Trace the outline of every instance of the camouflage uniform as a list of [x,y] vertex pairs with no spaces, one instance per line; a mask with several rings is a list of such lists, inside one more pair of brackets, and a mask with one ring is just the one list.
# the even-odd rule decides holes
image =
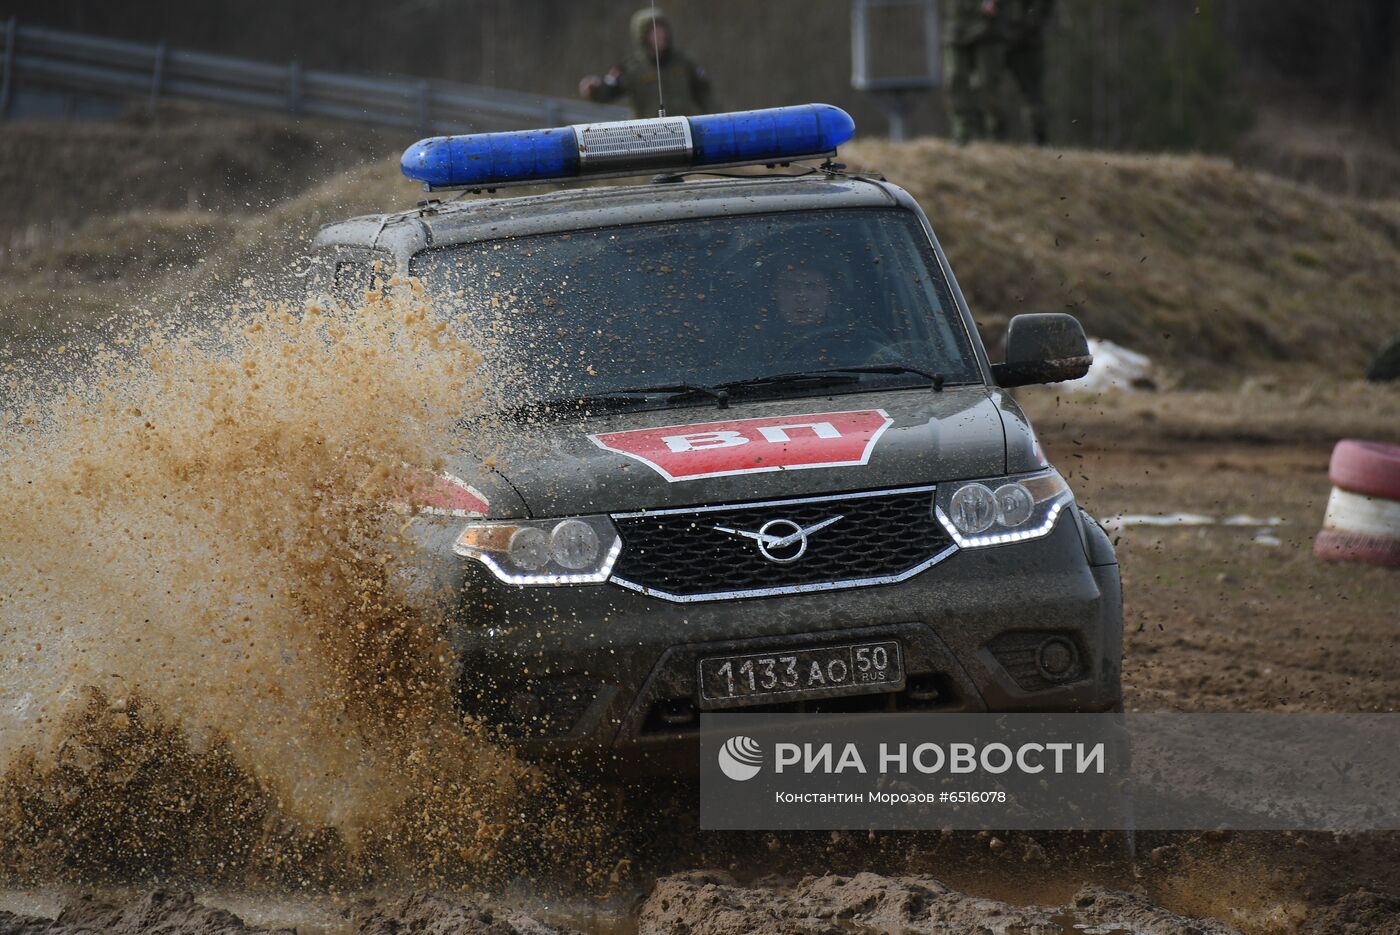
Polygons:
[[[657,117],[658,107],[657,81],[658,69],[656,57],[647,44],[646,38],[653,25],[653,11],[646,7],[634,14],[631,20],[631,35],[637,49],[622,64],[611,69],[599,85],[588,93],[589,99],[600,102],[610,102],[624,96],[628,98],[635,118]],[[712,112],[710,84],[704,69],[674,47],[674,31],[667,17],[657,9],[654,22],[671,28],[672,46],[660,55],[660,78],[667,116],[688,116]]]
[[1025,124],[1034,142],[1043,146],[1047,139],[1044,87],[1045,55],[1045,33],[1053,14],[1053,0],[1005,0],[1006,33],[1008,37],[1005,65],[1012,75],[1020,93]]
[[944,0],[945,19],[943,28],[945,79],[954,139],[961,143],[984,138],[999,139],[1004,135],[1005,122],[1000,92],[1006,67],[1007,43],[1003,11],[1000,4],[974,0]]
[[998,0],[990,5],[982,0],[947,0],[945,8],[948,12],[944,27],[946,80],[954,138],[960,142],[981,138],[1005,139],[1007,126],[1003,90],[1007,71],[1013,76],[1021,97],[1027,130],[1038,144],[1046,141],[1046,123],[1043,81],[1045,56],[1044,39],[1046,27],[1053,14],[1053,0]]

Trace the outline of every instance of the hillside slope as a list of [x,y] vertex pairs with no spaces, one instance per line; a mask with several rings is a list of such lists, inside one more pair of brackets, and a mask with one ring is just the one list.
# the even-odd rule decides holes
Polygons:
[[0,133],[0,338],[56,335],[85,330],[114,314],[171,306],[172,296],[184,296],[207,280],[207,261],[249,236],[262,240],[280,231],[274,221],[276,207],[392,148],[376,131],[336,122],[314,121],[291,123],[273,118],[166,105],[153,115],[138,111],[117,121],[21,121],[8,123]]
[[1400,333],[1400,203],[1351,201],[1213,159],[975,146],[960,148],[935,139],[900,145],[865,141],[844,153],[853,165],[877,169],[909,190],[925,207],[977,316],[1063,310],[1079,315],[1088,331],[1168,361],[1198,381],[1228,380],[1232,368],[1285,362],[1308,364],[1341,375],[1357,375],[1385,338]]
[[332,121],[309,120],[298,124],[277,118],[165,104],[152,113],[140,109],[113,121],[18,120],[4,124],[0,140],[0,249],[37,243],[79,226],[87,218],[142,210],[254,212],[392,148],[379,131]]
[[[907,189],[925,206],[980,323],[992,334],[1007,316],[1025,311],[1065,310],[1080,316],[1088,331],[1162,359],[1192,384],[1231,384],[1241,372],[1286,367],[1342,377],[1357,376],[1382,342],[1400,332],[1400,203],[1343,199],[1213,159],[1043,150],[981,145],[963,148],[928,138],[905,144],[864,140],[842,153],[853,167],[881,172]],[[181,218],[181,212],[129,209],[118,218],[90,218],[69,236],[28,249],[19,246],[8,269],[0,274],[0,329],[25,323],[41,332],[84,321],[105,309],[158,303],[212,281],[239,281],[260,269],[270,274],[294,258],[320,223],[357,212],[406,208],[423,195],[385,159],[342,173],[256,213]]]

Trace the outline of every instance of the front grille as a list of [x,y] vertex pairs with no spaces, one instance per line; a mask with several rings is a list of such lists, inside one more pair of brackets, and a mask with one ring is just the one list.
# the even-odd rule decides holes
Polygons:
[[[713,600],[791,592],[865,586],[905,579],[950,554],[954,545],[931,513],[932,486],[895,490],[729,506],[614,515],[624,545],[613,571],[614,583],[675,601]],[[786,520],[805,529],[837,516],[842,519],[809,534],[806,553],[791,563],[775,562],[764,556],[753,539],[717,530],[715,526],[755,533],[774,520]],[[781,535],[793,527],[783,526],[772,531]],[[790,547],[777,553],[784,557],[793,551]]]

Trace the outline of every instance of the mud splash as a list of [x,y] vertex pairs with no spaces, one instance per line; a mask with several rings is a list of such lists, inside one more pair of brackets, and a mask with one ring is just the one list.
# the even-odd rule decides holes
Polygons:
[[435,313],[418,282],[376,283],[360,308],[268,303],[235,309],[223,323],[191,332],[149,323],[74,365],[82,370],[60,394],[16,369],[7,374],[0,475],[0,873],[9,876],[259,875],[287,881],[351,880],[401,871],[445,880],[470,876],[500,860],[525,824],[539,842],[564,818],[540,775],[489,743],[454,711],[450,689],[456,672],[430,600],[408,593],[396,571],[411,557],[402,514],[384,508],[401,491],[400,466],[436,470],[482,411],[481,357]]

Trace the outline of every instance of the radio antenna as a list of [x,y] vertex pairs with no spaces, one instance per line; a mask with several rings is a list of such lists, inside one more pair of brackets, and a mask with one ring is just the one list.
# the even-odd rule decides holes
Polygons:
[[666,118],[662,85],[662,77],[659,48],[656,41],[657,11],[656,0],[651,0],[651,31],[654,56],[656,67],[658,103],[658,118]]

